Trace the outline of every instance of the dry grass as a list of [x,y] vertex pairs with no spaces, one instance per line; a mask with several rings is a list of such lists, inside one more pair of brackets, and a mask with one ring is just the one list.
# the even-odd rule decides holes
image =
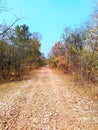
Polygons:
[[9,81],[11,80],[7,81],[1,82],[0,87],[0,98],[1,98],[8,93],[13,90],[18,90],[19,88],[19,86],[24,85],[22,84],[26,83],[26,81],[36,77],[36,75],[38,71],[39,70],[32,70],[34,71],[30,71],[29,73],[17,78],[18,79],[14,79],[14,81]]
[[19,82],[18,80],[17,82],[13,82],[2,84],[0,86],[0,98],[1,98],[8,93],[13,90],[17,90],[21,84],[23,84],[24,81]]
[[56,73],[58,75],[63,79],[65,80],[67,86],[69,86],[69,90],[70,89],[75,92],[81,96],[89,97],[90,98],[94,100],[98,100],[98,84],[94,84],[92,83],[88,84],[87,82],[83,82],[81,86],[78,81],[77,83],[73,81],[73,79],[72,75],[65,74],[56,70],[53,69],[52,71]]

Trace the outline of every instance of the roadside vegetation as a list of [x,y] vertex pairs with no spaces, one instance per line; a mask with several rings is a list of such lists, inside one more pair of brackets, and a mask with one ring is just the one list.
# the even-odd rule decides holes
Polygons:
[[69,74],[73,77],[74,81],[79,83],[82,85],[86,83],[84,82],[91,83],[98,83],[98,11],[96,6],[96,9],[89,20],[90,21],[80,27],[77,27],[73,29],[66,27],[63,32],[61,40],[54,44],[49,55],[49,62],[50,66],[54,68],[58,68],[59,70],[64,72],[65,74]]
[[[28,72],[32,69],[38,68],[38,67],[43,65],[44,63],[44,57],[40,51],[40,45],[41,47],[40,38],[41,38],[40,34],[36,32],[32,33],[30,33],[29,28],[27,25],[18,25],[13,29],[11,28],[9,29],[5,32],[0,36],[0,79],[14,80],[12,79],[19,77],[23,74],[27,73]],[[6,28],[2,28],[5,30],[6,30]]]

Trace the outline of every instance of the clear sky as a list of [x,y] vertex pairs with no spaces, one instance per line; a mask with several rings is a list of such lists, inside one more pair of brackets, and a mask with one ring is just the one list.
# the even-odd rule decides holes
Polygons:
[[5,0],[4,4],[5,4],[8,9],[8,11],[4,13],[1,14],[1,16],[0,20],[4,20],[2,21],[8,24],[15,20],[16,17],[22,17],[24,18],[19,21],[16,23],[21,25],[24,24],[28,25],[31,32],[40,32],[42,36],[41,44],[42,43],[41,49],[44,54],[47,55],[49,52],[54,43],[60,40],[60,38],[65,26],[75,26],[80,24],[86,20],[89,16],[93,10],[95,5],[95,0]]

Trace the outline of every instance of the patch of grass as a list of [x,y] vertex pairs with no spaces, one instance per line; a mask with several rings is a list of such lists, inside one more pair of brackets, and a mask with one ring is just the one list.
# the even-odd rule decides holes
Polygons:
[[94,100],[98,100],[98,84],[89,83],[88,85],[88,83],[84,81],[82,84],[82,85],[77,82],[77,83],[73,81],[73,79],[72,75],[65,74],[57,70],[53,69],[51,70],[54,72],[64,80],[66,85],[68,86],[71,91],[75,92],[81,96],[85,96],[90,98]]
[[8,83],[2,84],[0,86],[0,98],[1,98],[5,95],[11,91],[19,88],[19,86],[24,82],[10,82],[12,83]]
[[3,79],[1,83],[0,81],[0,98],[1,98],[8,93],[13,90],[18,90],[18,88],[22,85],[26,83],[26,81],[31,79],[35,78],[37,73],[38,73],[38,70],[33,70],[35,71],[30,71],[30,72],[26,74],[21,76],[22,77],[18,77],[12,80],[13,81],[7,80],[4,81]]
[[38,69],[34,70],[32,70],[28,72],[24,72],[22,75],[18,76],[13,75],[10,77],[5,79],[1,78],[0,79],[0,84],[2,84],[14,82],[25,80],[27,80],[31,79],[35,77],[37,72],[38,72]]
[[29,80],[36,77],[37,72],[38,74],[38,69],[34,70],[32,70],[27,73],[24,74],[19,77],[16,78],[17,81],[28,80]]

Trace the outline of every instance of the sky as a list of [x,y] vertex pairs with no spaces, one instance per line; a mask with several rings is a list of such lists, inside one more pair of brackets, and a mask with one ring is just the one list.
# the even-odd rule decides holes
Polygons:
[[35,32],[39,32],[40,33],[42,37],[41,42],[41,50],[44,55],[47,56],[51,49],[54,44],[60,40],[61,36],[63,31],[66,26],[72,27],[74,26],[78,26],[82,23],[88,19],[94,8],[95,4],[95,0],[2,0],[3,5],[7,8],[7,11],[4,12],[0,14],[1,15],[0,20],[2,22],[6,24],[10,24],[17,18],[21,18],[16,24],[22,25],[24,24],[28,25],[31,33]]

